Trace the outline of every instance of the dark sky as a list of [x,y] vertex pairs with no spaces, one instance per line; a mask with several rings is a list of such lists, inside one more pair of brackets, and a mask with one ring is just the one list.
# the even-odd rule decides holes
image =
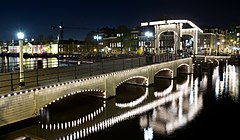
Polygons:
[[[90,28],[95,29],[108,26],[109,27],[115,27],[123,24],[131,27],[140,26],[141,22],[158,20],[162,18],[183,19],[191,20],[193,22],[197,25],[211,25],[223,27],[233,24],[240,23],[240,13],[238,4],[234,1],[229,0],[223,3],[222,1],[198,0],[200,1],[188,0],[123,0],[119,1],[111,0],[66,0],[10,0],[1,0],[0,5],[0,40],[7,40],[16,39],[16,34],[20,29],[24,32],[27,38],[36,38],[40,35],[48,36],[49,35],[57,36],[59,30],[51,30],[51,25],[58,25],[62,22],[64,26],[86,28]],[[72,38],[75,39],[83,39],[88,30],[72,29],[64,29],[64,39]]]

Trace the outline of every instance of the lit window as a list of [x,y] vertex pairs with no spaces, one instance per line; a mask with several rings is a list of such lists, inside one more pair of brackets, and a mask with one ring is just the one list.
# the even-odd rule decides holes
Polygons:
[[139,41],[139,46],[144,46],[144,42],[143,41]]
[[121,47],[121,42],[117,42],[117,47]]

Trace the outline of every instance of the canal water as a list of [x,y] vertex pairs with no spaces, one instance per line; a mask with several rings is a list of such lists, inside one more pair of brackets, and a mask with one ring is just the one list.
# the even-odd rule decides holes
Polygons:
[[221,138],[233,139],[239,136],[240,117],[239,90],[239,67],[234,65],[227,65],[223,67],[215,67],[213,73],[203,73],[200,75],[193,75],[178,74],[177,78],[173,80],[169,79],[165,79],[155,78],[155,84],[149,87],[137,86],[127,84],[123,84],[117,88],[117,97],[106,100],[83,94],[76,94],[58,101],[46,107],[41,111],[41,115],[35,120],[27,121],[12,127],[7,127],[1,132],[0,140],[29,139],[50,140],[54,139],[61,140],[84,139],[89,140],[97,140],[101,139],[106,140],[129,140],[145,140],[168,139],[207,139],[211,138],[216,139]]
[[[36,58],[24,58],[23,61],[24,70],[26,71],[29,70],[33,70],[37,68],[52,68],[60,66],[69,66],[79,64],[79,62],[75,60],[71,60],[66,58],[67,59],[59,59],[59,62],[58,59],[54,57],[46,58],[34,57]],[[19,57],[11,57],[3,56],[5,57],[0,57],[0,73],[12,72],[20,70],[19,69]]]
[[[58,66],[58,62],[57,58],[24,58],[23,60],[24,70],[32,70],[37,68],[35,67],[46,68],[56,67]],[[0,57],[0,73],[11,72],[17,71],[19,68],[19,57],[8,57],[4,56],[6,57]]]

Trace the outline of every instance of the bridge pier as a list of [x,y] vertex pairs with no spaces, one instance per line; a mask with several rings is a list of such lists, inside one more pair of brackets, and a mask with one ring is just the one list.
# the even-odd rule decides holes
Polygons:
[[172,66],[172,77],[170,78],[176,78],[177,76],[177,67],[175,63],[173,63]]
[[148,82],[146,86],[150,86],[150,85],[154,84],[154,75],[155,75],[152,68],[149,66],[147,73],[149,74],[147,74],[148,76]]
[[116,91],[115,76],[113,75],[108,75],[110,76],[106,77],[105,82],[105,93],[104,98],[107,98],[116,96]]

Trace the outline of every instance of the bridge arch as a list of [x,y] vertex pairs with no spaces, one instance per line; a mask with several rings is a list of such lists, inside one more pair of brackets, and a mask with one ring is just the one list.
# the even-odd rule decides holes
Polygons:
[[178,35],[178,32],[176,30],[172,29],[164,29],[166,30],[162,30],[157,34],[157,38],[160,38],[162,34],[168,32],[172,32],[177,35]]
[[[50,101],[43,105],[39,106],[40,110],[42,110],[46,107],[48,107],[48,105],[51,105],[58,102],[59,101],[71,96],[78,94],[84,93],[90,95],[94,95],[92,94],[88,94],[88,92],[92,92],[90,93],[94,92],[99,93],[97,94],[99,95],[96,95],[96,94],[93,96],[101,96],[102,97],[105,93],[105,91],[104,90],[94,89],[88,89],[86,90],[81,90],[69,93],[62,96],[60,97],[56,97],[58,98],[51,100],[53,101]],[[101,95],[100,95],[99,94],[103,94]]]
[[174,71],[172,69],[168,68],[163,68],[159,70],[154,74],[155,77],[166,78],[174,78],[174,73],[173,75]]
[[176,45],[174,48],[175,48],[175,51],[179,49],[180,50],[182,50],[182,44],[181,40],[183,33],[188,33],[193,34],[194,42],[193,48],[194,52],[194,54],[197,54],[197,47],[198,33],[203,33],[203,31],[192,22],[188,20],[161,20],[163,21],[159,21],[145,22],[141,23],[141,26],[146,26],[153,25],[155,30],[155,46],[156,54],[160,54],[160,52],[159,48],[160,44],[157,37],[160,35],[158,34],[165,30],[172,30],[176,31],[178,35]]
[[[159,47],[160,50],[158,50],[162,53],[167,50],[170,51],[171,49],[172,47],[172,53],[174,53],[175,54],[180,47],[178,44],[179,38],[180,38],[179,29],[178,31],[176,27],[171,27],[167,28],[159,29],[158,33],[157,31],[156,34],[156,38],[157,36],[155,43],[157,43]],[[170,47],[170,50],[169,49]]]
[[167,52],[171,52],[175,54],[179,48],[178,43],[179,34],[177,30],[171,29],[165,29],[167,30],[162,30],[158,35],[158,39],[160,50],[162,53],[166,51]]
[[180,73],[189,73],[187,74],[191,73],[191,69],[189,64],[185,63],[183,63],[177,66],[177,72]]
[[163,97],[169,94],[173,91],[173,80],[171,80],[171,84],[165,89],[164,90],[159,92],[160,91],[155,91],[154,94],[155,97],[158,98]]
[[149,85],[149,81],[147,77],[143,76],[133,76],[125,79],[121,79],[123,80],[117,83],[116,84],[116,88],[122,84],[125,83],[133,84],[138,85],[142,85],[146,86]]
[[219,62],[220,63],[218,59],[214,59],[214,62],[213,63],[217,65],[218,66],[219,66]]
[[143,102],[148,96],[149,92],[148,88],[146,88],[145,92],[146,93],[137,99],[133,101],[126,103],[115,103],[115,106],[119,108],[125,108],[129,107],[130,108],[134,107],[139,104]]

